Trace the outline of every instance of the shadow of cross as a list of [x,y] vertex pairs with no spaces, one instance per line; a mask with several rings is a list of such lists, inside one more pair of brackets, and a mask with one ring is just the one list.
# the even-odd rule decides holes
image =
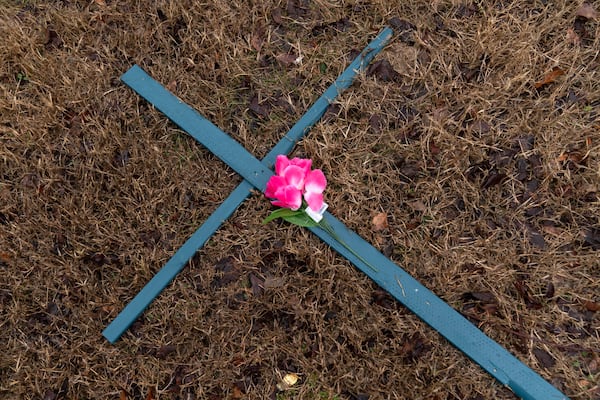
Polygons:
[[[327,107],[339,93],[350,85],[356,74],[361,71],[390,40],[393,32],[386,27],[365,49],[262,161],[258,160],[232,138],[172,94],[138,67],[134,66],[121,77],[124,82],[244,178],[242,182],[227,199],[123,310],[102,333],[113,344],[182,268],[195,252],[235,210],[248,195],[252,186],[263,191],[269,178],[273,175],[271,168],[277,154],[287,154],[295,144],[322,115]],[[335,237],[318,227],[307,228],[373,280],[501,383],[511,388],[515,394],[526,400],[559,400],[567,397],[472,324],[460,314],[328,212],[323,217],[335,233]]]

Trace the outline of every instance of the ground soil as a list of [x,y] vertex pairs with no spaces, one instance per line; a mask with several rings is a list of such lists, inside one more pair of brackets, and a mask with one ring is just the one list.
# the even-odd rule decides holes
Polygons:
[[[136,63],[259,157],[264,155],[385,24],[396,28],[395,38],[295,149],[292,155],[312,158],[329,178],[326,199],[337,216],[513,354],[573,399],[600,399],[600,295],[600,167],[599,2],[543,1],[330,1],[319,0],[243,1],[116,1],[110,0],[0,1],[0,399],[260,399],[515,399],[513,395],[309,232],[284,223],[260,224],[273,207],[258,191],[248,199],[116,345],[100,336],[103,329],[241,181],[238,176],[118,80],[120,75]],[[281,386],[286,375],[300,378],[291,387]]]

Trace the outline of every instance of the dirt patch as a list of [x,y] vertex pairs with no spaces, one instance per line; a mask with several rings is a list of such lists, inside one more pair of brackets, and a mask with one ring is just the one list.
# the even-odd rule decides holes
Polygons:
[[317,399],[514,399],[510,393],[307,231],[281,223],[260,224],[272,206],[257,192],[242,206],[115,346],[105,342],[100,332],[236,186],[241,179],[117,79],[135,62],[258,156],[262,158],[375,34],[387,23],[398,32],[393,41],[297,147],[293,155],[310,157],[328,175],[327,201],[337,216],[559,389],[573,399],[599,399],[600,175],[600,89],[598,82],[600,36],[596,2],[583,6],[569,2],[327,2],[303,0],[213,3],[97,0],[93,1],[3,1],[0,6],[0,321],[0,398],[234,399],[238,398]]

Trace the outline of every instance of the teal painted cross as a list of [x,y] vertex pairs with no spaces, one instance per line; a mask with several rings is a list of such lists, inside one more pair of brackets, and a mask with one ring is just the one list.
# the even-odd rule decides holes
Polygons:
[[[354,61],[261,162],[249,153],[236,141],[177,98],[135,65],[121,77],[124,82],[244,178],[244,180],[221,205],[102,333],[111,342],[115,342],[184,266],[198,248],[202,246],[248,195],[252,187],[263,191],[269,178],[274,174],[271,169],[277,154],[288,154],[294,145],[322,115],[328,106],[339,93],[350,85],[357,72],[362,71],[391,38],[393,32],[387,27],[377,37]],[[562,400],[568,398],[497,343],[488,337],[456,311],[329,213],[325,213],[324,218],[334,230],[336,238],[318,227],[307,228],[349,261],[478,364],[501,383],[511,388],[515,394],[527,400]],[[340,243],[347,243],[352,250]]]

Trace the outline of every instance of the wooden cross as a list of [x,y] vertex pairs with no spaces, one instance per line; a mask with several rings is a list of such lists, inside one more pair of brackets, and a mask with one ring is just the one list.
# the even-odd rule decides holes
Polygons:
[[[148,75],[139,66],[134,66],[120,78],[124,82],[244,178],[244,180],[111,323],[102,333],[113,344],[172,280],[194,254],[247,197],[253,187],[263,191],[269,178],[273,175],[272,166],[277,155],[289,153],[295,144],[321,117],[327,108],[341,91],[349,87],[357,73],[362,71],[390,40],[394,32],[386,27],[361,53],[261,162],[250,154],[236,141],[176,97]],[[472,324],[460,314],[363,239],[330,214],[325,212],[324,218],[337,234],[335,238],[318,227],[308,228],[331,247],[347,259],[400,302],[432,327],[500,382],[511,388],[516,395],[527,400],[560,400],[568,398]],[[351,250],[340,242],[350,245]]]

